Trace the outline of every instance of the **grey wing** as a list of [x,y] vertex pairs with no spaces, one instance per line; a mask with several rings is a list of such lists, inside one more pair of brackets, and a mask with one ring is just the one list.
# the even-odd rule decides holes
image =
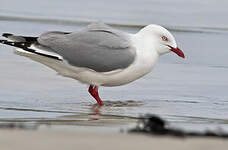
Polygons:
[[135,51],[134,47],[130,44],[129,40],[125,34],[110,27],[105,24],[99,23],[89,25],[86,29],[79,32],[74,32],[67,34],[59,34],[55,32],[50,32],[42,34],[38,39],[38,43],[49,48],[54,52],[60,55],[72,65],[79,67],[84,67],[92,69],[98,72],[106,72],[118,69],[123,69],[127,67],[132,64],[135,58]]

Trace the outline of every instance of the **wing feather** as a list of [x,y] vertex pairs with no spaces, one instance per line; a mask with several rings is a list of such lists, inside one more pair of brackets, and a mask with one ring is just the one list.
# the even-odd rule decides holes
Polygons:
[[48,32],[41,35],[38,39],[38,43],[51,49],[56,53],[60,55],[72,65],[79,67],[84,67],[92,69],[99,72],[105,72],[112,71],[118,69],[123,69],[127,67],[132,64],[135,58],[135,49],[131,44],[126,34],[112,28],[107,25],[100,23],[90,25],[85,29],[79,32],[74,32],[67,34],[60,33],[56,32]]

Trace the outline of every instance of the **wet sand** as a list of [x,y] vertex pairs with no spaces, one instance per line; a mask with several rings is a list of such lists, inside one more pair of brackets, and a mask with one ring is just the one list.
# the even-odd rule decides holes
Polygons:
[[125,133],[118,131],[108,131],[102,128],[94,127],[72,127],[70,128],[65,126],[57,127],[44,128],[36,130],[23,130],[15,129],[11,130],[7,129],[0,129],[0,141],[1,149],[8,150],[31,150],[50,149],[61,150],[65,149],[70,150],[80,149],[81,150],[85,149],[102,150],[115,150],[119,149],[132,150],[147,149],[151,148],[159,150],[165,149],[176,150],[201,150],[203,149],[212,150],[216,149],[223,150],[227,149],[228,141],[226,140],[215,138],[185,138],[163,137],[141,135]]

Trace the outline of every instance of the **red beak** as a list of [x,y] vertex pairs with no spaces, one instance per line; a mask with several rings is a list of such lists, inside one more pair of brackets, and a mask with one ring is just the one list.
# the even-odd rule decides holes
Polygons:
[[185,56],[182,50],[181,50],[177,47],[175,48],[171,46],[167,45],[169,48],[170,46],[170,50],[175,53],[179,56],[183,58],[185,58]]

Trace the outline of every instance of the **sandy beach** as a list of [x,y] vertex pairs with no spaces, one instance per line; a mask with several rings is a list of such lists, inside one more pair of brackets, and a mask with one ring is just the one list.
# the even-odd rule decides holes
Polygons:
[[157,136],[151,136],[132,134],[113,131],[107,131],[101,128],[95,127],[83,128],[79,127],[65,128],[67,127],[56,128],[50,127],[52,128],[47,128],[35,130],[23,130],[15,129],[11,130],[7,129],[0,129],[0,144],[2,150],[31,150],[50,149],[61,150],[65,149],[70,150],[80,149],[81,150],[85,149],[102,150],[111,150],[122,149],[126,150],[153,149],[161,150],[165,149],[176,150],[204,150],[202,149],[212,150],[217,149],[222,150],[226,150],[228,145],[228,141],[223,139],[213,138],[181,138]]

